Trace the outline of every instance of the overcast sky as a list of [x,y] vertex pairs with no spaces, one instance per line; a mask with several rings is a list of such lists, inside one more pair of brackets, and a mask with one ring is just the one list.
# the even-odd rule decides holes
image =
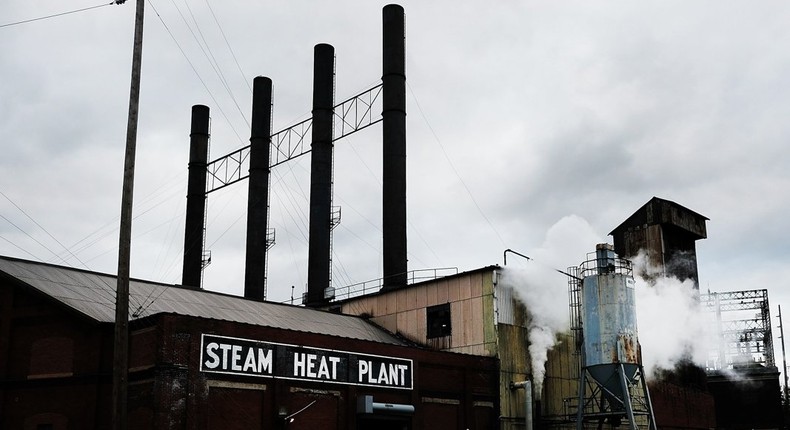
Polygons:
[[[507,247],[525,254],[562,243],[545,264],[562,269],[579,264],[610,231],[654,196],[670,200],[708,217],[708,238],[697,243],[701,289],[719,292],[768,288],[774,318],[779,304],[790,304],[790,234],[783,220],[790,211],[790,84],[790,3],[777,1],[543,2],[402,1],[406,12],[409,270],[454,267],[462,271],[501,263]],[[331,43],[336,51],[336,101],[341,101],[381,82],[381,8],[387,3],[372,1],[224,2],[153,0],[147,2],[136,173],[131,273],[134,278],[180,284],[191,105],[208,104],[212,113],[211,160],[248,144],[252,78],[261,74],[274,80],[273,129],[277,131],[310,117],[314,44]],[[134,1],[0,29],[0,216],[0,254],[115,273],[131,61]],[[334,204],[342,207],[342,223],[334,230],[333,281],[336,288],[381,277],[381,124],[336,142]],[[276,245],[269,251],[269,300],[289,301],[293,285],[298,301],[307,280],[308,155],[273,169],[270,226],[276,228]],[[209,195],[206,243],[213,260],[203,276],[205,289],[241,295],[243,291],[247,185],[245,181]],[[87,0],[76,2],[7,0],[0,3],[0,25],[101,4]]]

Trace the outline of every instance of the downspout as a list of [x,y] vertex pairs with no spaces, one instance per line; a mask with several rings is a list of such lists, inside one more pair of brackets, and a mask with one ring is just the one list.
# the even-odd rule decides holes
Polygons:
[[511,382],[510,389],[513,390],[520,388],[524,388],[525,394],[525,430],[533,430],[533,409],[532,402],[533,404],[532,391],[532,382],[528,380],[519,382]]

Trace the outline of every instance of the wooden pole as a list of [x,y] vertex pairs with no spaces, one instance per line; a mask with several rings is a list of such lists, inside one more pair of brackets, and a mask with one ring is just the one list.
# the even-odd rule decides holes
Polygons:
[[116,298],[116,313],[113,370],[113,412],[112,419],[113,429],[126,430],[128,426],[127,413],[128,369],[128,335],[129,289],[133,194],[139,99],[142,50],[144,7],[145,0],[137,0],[135,23],[132,66],[124,170],[122,194]]
[[778,312],[780,335],[782,349],[783,359],[783,363],[782,372],[784,379],[784,386],[782,394],[782,402],[785,407],[788,405],[788,385],[787,364],[785,348],[785,343],[783,331],[783,326],[781,309],[781,305],[778,306]]

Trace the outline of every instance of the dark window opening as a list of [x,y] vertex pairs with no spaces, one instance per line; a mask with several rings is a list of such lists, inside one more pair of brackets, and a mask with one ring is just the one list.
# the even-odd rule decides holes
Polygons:
[[427,334],[428,339],[447,336],[451,335],[451,324],[450,303],[433,306],[426,308]]

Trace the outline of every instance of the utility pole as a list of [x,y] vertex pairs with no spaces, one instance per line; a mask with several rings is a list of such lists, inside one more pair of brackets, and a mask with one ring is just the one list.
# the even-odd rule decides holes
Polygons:
[[[128,343],[129,288],[130,266],[131,233],[135,161],[137,132],[142,50],[144,7],[145,0],[137,0],[135,20],[131,79],[122,194],[116,300],[116,309],[113,369],[113,388],[112,392],[113,402],[112,428],[116,430],[126,430],[128,425],[127,415],[128,367]],[[126,0],[116,0],[115,4],[122,4]]]
[[788,384],[787,365],[785,349],[785,342],[783,332],[783,327],[781,309],[781,305],[778,305],[779,313],[778,315],[779,321],[780,336],[782,348],[783,360],[783,366],[782,373],[784,377],[783,402],[783,406],[788,407]]

